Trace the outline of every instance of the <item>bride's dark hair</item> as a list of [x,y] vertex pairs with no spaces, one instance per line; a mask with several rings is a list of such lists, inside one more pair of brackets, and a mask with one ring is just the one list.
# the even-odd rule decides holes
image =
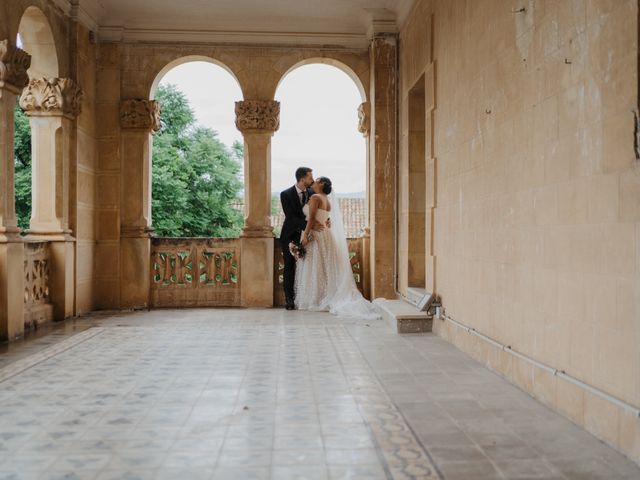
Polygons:
[[322,184],[323,186],[323,193],[327,195],[331,193],[332,189],[332,184],[331,180],[327,177],[318,177],[318,182]]

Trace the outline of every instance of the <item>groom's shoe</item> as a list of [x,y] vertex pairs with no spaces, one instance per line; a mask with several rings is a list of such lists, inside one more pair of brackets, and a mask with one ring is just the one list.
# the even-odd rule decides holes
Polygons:
[[286,310],[295,310],[295,305],[293,301],[291,301],[287,300],[285,306]]

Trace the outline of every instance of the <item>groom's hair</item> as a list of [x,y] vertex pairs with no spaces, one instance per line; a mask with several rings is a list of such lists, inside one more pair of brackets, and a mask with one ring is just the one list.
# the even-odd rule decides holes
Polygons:
[[307,167],[298,167],[295,173],[296,181],[299,181],[306,176],[310,172],[312,172],[312,169]]

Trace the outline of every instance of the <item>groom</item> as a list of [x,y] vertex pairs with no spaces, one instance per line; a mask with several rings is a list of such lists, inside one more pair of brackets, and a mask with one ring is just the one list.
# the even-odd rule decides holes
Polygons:
[[313,192],[309,187],[313,184],[314,180],[313,178],[312,169],[305,167],[299,167],[295,173],[296,181],[295,185],[281,192],[280,197],[282,207],[285,217],[280,236],[280,241],[284,259],[284,286],[286,306],[286,310],[294,310],[295,306],[294,302],[295,298],[294,286],[295,278],[296,261],[289,250],[289,243],[293,241],[300,241],[301,233],[306,227],[306,220],[303,211],[303,207],[308,201]]

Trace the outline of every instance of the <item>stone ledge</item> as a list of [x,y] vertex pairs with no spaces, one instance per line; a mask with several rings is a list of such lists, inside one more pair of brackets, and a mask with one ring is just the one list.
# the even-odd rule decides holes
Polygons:
[[408,287],[407,290],[406,298],[405,300],[409,303],[416,306],[426,293],[426,291],[424,288]]
[[432,331],[433,318],[424,312],[420,311],[413,305],[403,300],[389,300],[380,298],[374,300],[374,304],[378,307],[381,312],[383,317],[390,325],[394,329],[400,334],[409,333],[426,333]]

